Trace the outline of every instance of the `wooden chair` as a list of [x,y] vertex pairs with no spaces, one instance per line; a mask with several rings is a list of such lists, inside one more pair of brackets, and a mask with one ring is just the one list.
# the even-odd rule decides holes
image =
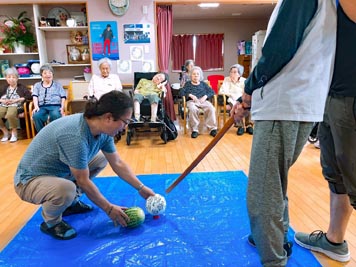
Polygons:
[[[189,110],[188,111],[186,97],[184,96],[183,95],[182,100],[183,116],[184,134],[188,133],[187,132],[187,118]],[[217,109],[217,95],[215,94],[210,100],[212,103],[216,111]],[[208,81],[203,81],[206,82],[210,87],[210,82]],[[204,114],[203,110],[201,110],[200,114]]]
[[[228,116],[229,114],[230,107],[231,106],[227,105],[227,96],[224,94],[220,94],[220,93],[218,94],[217,103],[218,108],[217,110],[218,128],[220,128],[220,116],[222,113],[223,117],[223,124],[225,124]],[[218,91],[220,91],[220,88],[223,83],[223,80],[219,80],[218,83]]]
[[66,108],[66,113],[67,115],[82,112],[84,111],[87,100],[83,97],[87,95],[89,82],[87,81],[71,81],[68,87],[67,95]]
[[[30,118],[30,122],[31,132],[32,138],[35,137],[36,133],[37,133],[35,128],[33,119],[32,118],[32,114],[34,109],[34,105],[32,100],[29,104],[28,109],[28,114]],[[68,102],[66,99],[65,103],[64,108],[65,106],[65,113],[67,116],[67,112]],[[68,90],[69,86],[64,86],[62,87],[66,90]],[[49,122],[48,120],[46,124],[50,123]]]

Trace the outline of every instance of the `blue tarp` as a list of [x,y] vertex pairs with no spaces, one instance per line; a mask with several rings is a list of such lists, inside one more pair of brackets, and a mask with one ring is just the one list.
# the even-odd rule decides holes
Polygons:
[[[112,222],[102,210],[96,207],[93,212],[65,217],[66,221],[76,229],[78,236],[71,240],[63,241],[54,239],[40,232],[39,226],[42,220],[39,210],[20,232],[0,254],[0,266],[34,266],[38,267],[65,266],[143,266],[156,267],[209,266],[254,267],[261,266],[256,249],[247,244],[247,237],[250,231],[246,207],[246,194],[247,178],[243,172],[209,172],[189,174],[170,194],[165,194],[165,190],[180,174],[154,175],[140,175],[140,179],[157,193],[165,196],[167,203],[166,211],[159,219],[155,219],[146,212],[146,220],[140,227],[133,229],[126,229],[114,226]],[[134,189],[118,178],[97,178],[93,180],[105,196],[113,203],[126,207],[139,206],[145,210],[145,202]],[[294,244],[292,256],[289,258],[288,267],[317,267],[321,266],[310,252]],[[84,202],[90,202],[86,197],[82,197]],[[292,241],[293,230],[289,233]]]

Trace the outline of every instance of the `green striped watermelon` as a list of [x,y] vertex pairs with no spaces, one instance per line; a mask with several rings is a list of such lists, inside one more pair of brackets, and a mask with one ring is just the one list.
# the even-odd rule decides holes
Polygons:
[[143,210],[139,207],[132,207],[126,210],[125,211],[125,212],[128,216],[130,219],[131,220],[127,223],[127,227],[132,228],[138,227],[140,225],[144,222],[145,218],[145,214]]

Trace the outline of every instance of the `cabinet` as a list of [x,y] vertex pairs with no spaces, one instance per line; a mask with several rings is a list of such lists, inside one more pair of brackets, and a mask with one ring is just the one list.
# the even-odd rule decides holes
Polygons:
[[[79,32],[86,35],[86,39],[89,43],[89,30],[86,22],[86,14],[82,11],[87,9],[86,1],[82,2],[75,2],[72,4],[60,4],[62,3],[49,4],[45,3],[41,4],[28,4],[0,5],[2,13],[12,17],[17,17],[21,11],[27,11],[27,17],[31,18],[34,25],[34,32],[36,36],[37,43],[31,51],[27,49],[26,53],[21,54],[9,53],[0,54],[0,60],[8,60],[10,66],[27,63],[28,60],[39,60],[41,65],[46,63],[50,63],[54,69],[54,79],[58,81],[64,86],[68,86],[75,76],[82,76],[84,67],[91,66],[90,46],[88,42],[85,46],[81,46],[78,48],[89,50],[89,56],[86,54],[86,60],[82,60],[74,63],[68,64],[68,53],[67,49],[68,45],[79,45],[78,42],[73,44],[72,32]],[[61,26],[47,26],[39,25],[42,17],[47,18],[50,12],[57,15],[54,11],[63,10],[71,17],[75,17],[77,21],[81,20],[81,26],[76,26],[72,27],[64,26],[64,21]],[[30,77],[21,77],[19,82],[27,85],[31,85],[40,80],[40,75],[33,75]],[[6,84],[5,78],[0,78],[0,86]]]
[[[86,10],[86,2],[81,3],[71,4],[34,4],[33,7],[34,20],[38,46],[40,64],[50,63],[54,69],[54,79],[58,81],[63,85],[67,85],[77,76],[83,75],[83,69],[87,66],[91,66],[91,59],[89,45],[89,34],[88,25],[85,21],[86,15],[82,10]],[[64,20],[60,25],[62,26],[49,26],[48,23],[44,26],[40,24],[41,17],[47,17],[49,13],[60,14],[60,10],[65,11],[67,16],[82,15],[84,25],[71,27],[66,26]],[[69,60],[69,48],[74,48],[82,53],[84,50],[89,52],[89,57],[87,54],[84,60]],[[73,34],[80,32],[81,35],[86,37],[87,43],[78,42],[73,38]],[[58,16],[55,24],[59,23]]]
[[251,55],[239,55],[238,58],[238,64],[242,65],[244,68],[244,72],[242,76],[246,78],[249,76],[250,71],[251,59]]
[[[0,60],[8,60],[9,66],[13,66],[16,64],[26,64],[30,60],[39,60],[39,55],[36,45],[35,47],[31,50],[27,47],[25,53],[4,53],[0,54]],[[17,18],[20,12],[26,11],[26,16],[30,18],[34,21],[33,12],[33,5],[27,4],[29,5],[23,4],[25,5],[0,5],[1,13],[7,15],[5,16],[13,17]],[[21,77],[19,82],[25,85],[30,85],[40,80],[40,75],[32,75],[28,77]],[[5,78],[0,77],[0,85],[1,87],[7,84]],[[1,22],[7,17],[1,15]],[[1,39],[1,33],[0,36]]]

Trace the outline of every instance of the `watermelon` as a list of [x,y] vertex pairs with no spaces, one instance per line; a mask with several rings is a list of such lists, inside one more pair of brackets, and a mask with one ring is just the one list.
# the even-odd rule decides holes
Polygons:
[[128,216],[130,219],[131,220],[127,223],[127,227],[132,228],[138,227],[139,226],[144,222],[145,218],[145,214],[143,210],[139,207],[132,207],[128,209],[127,209],[124,211]]

